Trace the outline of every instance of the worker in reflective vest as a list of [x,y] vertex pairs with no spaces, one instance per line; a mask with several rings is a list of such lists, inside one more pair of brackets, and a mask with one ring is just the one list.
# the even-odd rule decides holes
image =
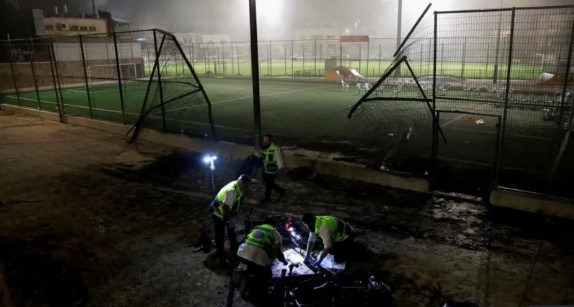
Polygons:
[[210,206],[215,232],[216,249],[220,260],[225,261],[224,241],[225,231],[227,228],[227,233],[230,244],[231,255],[234,255],[237,250],[238,246],[237,238],[236,238],[234,217],[239,213],[240,207],[243,200],[244,194],[247,191],[250,180],[247,175],[240,175],[238,179],[229,183],[221,189],[212,202]]
[[275,181],[278,173],[283,167],[283,162],[280,147],[273,143],[271,135],[265,135],[263,139],[262,159],[263,167],[263,179],[265,183],[265,196],[261,203],[268,203],[271,199],[271,191],[274,190],[280,194],[280,197],[284,197],[285,189],[279,186]]
[[335,261],[339,262],[346,261],[350,251],[349,247],[353,237],[353,229],[351,225],[335,217],[329,216],[315,216],[310,213],[305,213],[301,221],[308,226],[310,231],[309,238],[304,262],[309,262],[310,258],[317,236],[323,241],[323,249],[313,264],[318,267],[329,252],[334,255]]
[[247,265],[248,271],[251,277],[246,289],[243,289],[241,294],[244,298],[253,297],[262,297],[266,290],[267,285],[272,276],[271,267],[272,259],[276,258],[284,264],[288,265],[282,250],[282,238],[279,232],[271,225],[267,224],[263,224],[253,228],[246,237],[243,243],[240,245],[237,253],[238,259]]

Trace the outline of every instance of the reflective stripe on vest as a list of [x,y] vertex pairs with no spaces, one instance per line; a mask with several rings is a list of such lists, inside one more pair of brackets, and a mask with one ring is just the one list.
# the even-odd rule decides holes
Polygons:
[[278,168],[276,158],[275,160],[275,155],[278,150],[279,150],[278,146],[272,143],[271,143],[268,148],[263,150],[262,152],[263,158],[264,172],[270,174],[274,174],[278,172]]
[[215,209],[213,213],[216,216],[222,219],[224,215],[222,206],[224,205],[223,201],[224,201],[225,196],[228,191],[234,191],[234,198],[233,203],[230,210],[237,213],[239,210],[241,199],[243,195],[239,187],[238,181],[232,181],[222,188],[218,193],[216,198],[219,205]]
[[264,249],[269,256],[272,249],[272,234],[275,229],[274,227],[268,224],[264,224],[255,227],[251,230],[246,239],[245,243],[250,245]]
[[322,226],[326,226],[331,231],[332,237],[334,242],[345,240],[343,232],[344,226],[344,222],[334,217],[330,216],[316,216],[315,229],[315,234],[318,235],[320,230]]

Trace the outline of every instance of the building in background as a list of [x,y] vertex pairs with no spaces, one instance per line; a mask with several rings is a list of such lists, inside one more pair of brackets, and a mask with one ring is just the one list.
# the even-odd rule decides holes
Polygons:
[[129,21],[114,17],[112,15],[110,12],[100,10],[98,13],[97,17],[106,21],[107,32],[112,33],[110,32],[115,32],[130,31],[131,29],[131,25]]
[[53,15],[49,16],[45,16],[44,12],[39,9],[32,9],[33,22],[36,36],[70,36],[92,34],[109,34],[114,32],[127,31],[131,30],[131,26],[129,21],[113,17],[110,12],[100,11],[95,15],[72,16],[68,15],[66,6],[64,6],[60,15],[59,9],[55,6]]
[[174,33],[175,37],[177,38],[179,42],[186,45],[191,44],[214,43],[227,43],[231,42],[231,36],[227,34],[213,34],[191,33]]
[[43,17],[44,33],[37,33],[37,35],[44,36],[67,36],[85,34],[108,33],[108,24],[106,20],[101,18],[56,17]]

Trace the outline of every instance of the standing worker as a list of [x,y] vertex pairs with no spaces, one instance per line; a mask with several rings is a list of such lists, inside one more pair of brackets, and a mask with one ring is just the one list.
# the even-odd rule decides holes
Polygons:
[[231,256],[234,255],[237,250],[238,246],[235,230],[236,227],[234,217],[238,215],[240,207],[244,197],[244,194],[248,188],[250,180],[247,175],[240,175],[238,179],[229,183],[220,190],[210,205],[215,232],[216,250],[220,261],[225,262],[226,260],[224,248],[224,238],[226,228],[230,245]]
[[280,147],[273,143],[271,135],[265,135],[263,139],[262,159],[263,167],[263,179],[265,183],[265,196],[261,203],[268,203],[271,199],[271,190],[274,190],[280,194],[280,197],[283,197],[285,193],[285,189],[276,184],[275,180],[279,171],[283,168],[283,162]]
[[316,236],[320,237],[323,243],[323,249],[313,264],[318,267],[329,252],[333,255],[336,262],[345,262],[352,251],[350,246],[353,239],[353,229],[351,225],[335,217],[329,216],[316,216],[310,213],[305,213],[302,218],[302,222],[307,225],[310,231],[304,262],[309,262],[311,253],[313,249],[316,240]]
[[[253,228],[246,237],[243,243],[239,247],[237,254],[238,259],[246,264],[250,279],[248,283],[248,288],[243,291],[242,296],[264,297],[265,292],[268,281],[272,278],[271,265],[272,258],[276,258],[285,265],[288,265],[282,250],[282,238],[279,232],[271,225],[267,224],[263,224]],[[249,293],[248,296],[245,292]]]

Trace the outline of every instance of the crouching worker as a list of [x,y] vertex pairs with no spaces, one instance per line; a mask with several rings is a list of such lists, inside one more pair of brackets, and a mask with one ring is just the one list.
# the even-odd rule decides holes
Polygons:
[[240,207],[244,197],[244,193],[247,191],[250,180],[247,175],[240,175],[238,179],[229,183],[220,190],[212,202],[210,206],[215,233],[215,237],[217,254],[221,263],[226,263],[226,257],[224,249],[224,243],[225,233],[226,229],[230,245],[231,257],[237,252],[238,244],[235,230],[236,226],[234,218],[239,212]]
[[323,249],[313,264],[315,266],[320,266],[325,257],[330,253],[333,255],[336,262],[345,262],[349,257],[350,253],[352,253],[351,246],[354,235],[353,234],[353,228],[347,223],[335,217],[329,216],[316,216],[310,213],[305,213],[302,218],[302,222],[307,225],[310,231],[304,262],[308,263],[310,260],[310,256],[313,250],[317,236],[323,241]]
[[238,260],[247,265],[248,280],[246,284],[246,288],[242,289],[241,294],[245,299],[252,300],[265,299],[267,286],[272,277],[271,264],[273,259],[276,258],[284,264],[288,265],[282,250],[282,238],[278,231],[272,226],[268,224],[263,224],[253,228],[246,237],[244,241],[239,247],[237,254]]

